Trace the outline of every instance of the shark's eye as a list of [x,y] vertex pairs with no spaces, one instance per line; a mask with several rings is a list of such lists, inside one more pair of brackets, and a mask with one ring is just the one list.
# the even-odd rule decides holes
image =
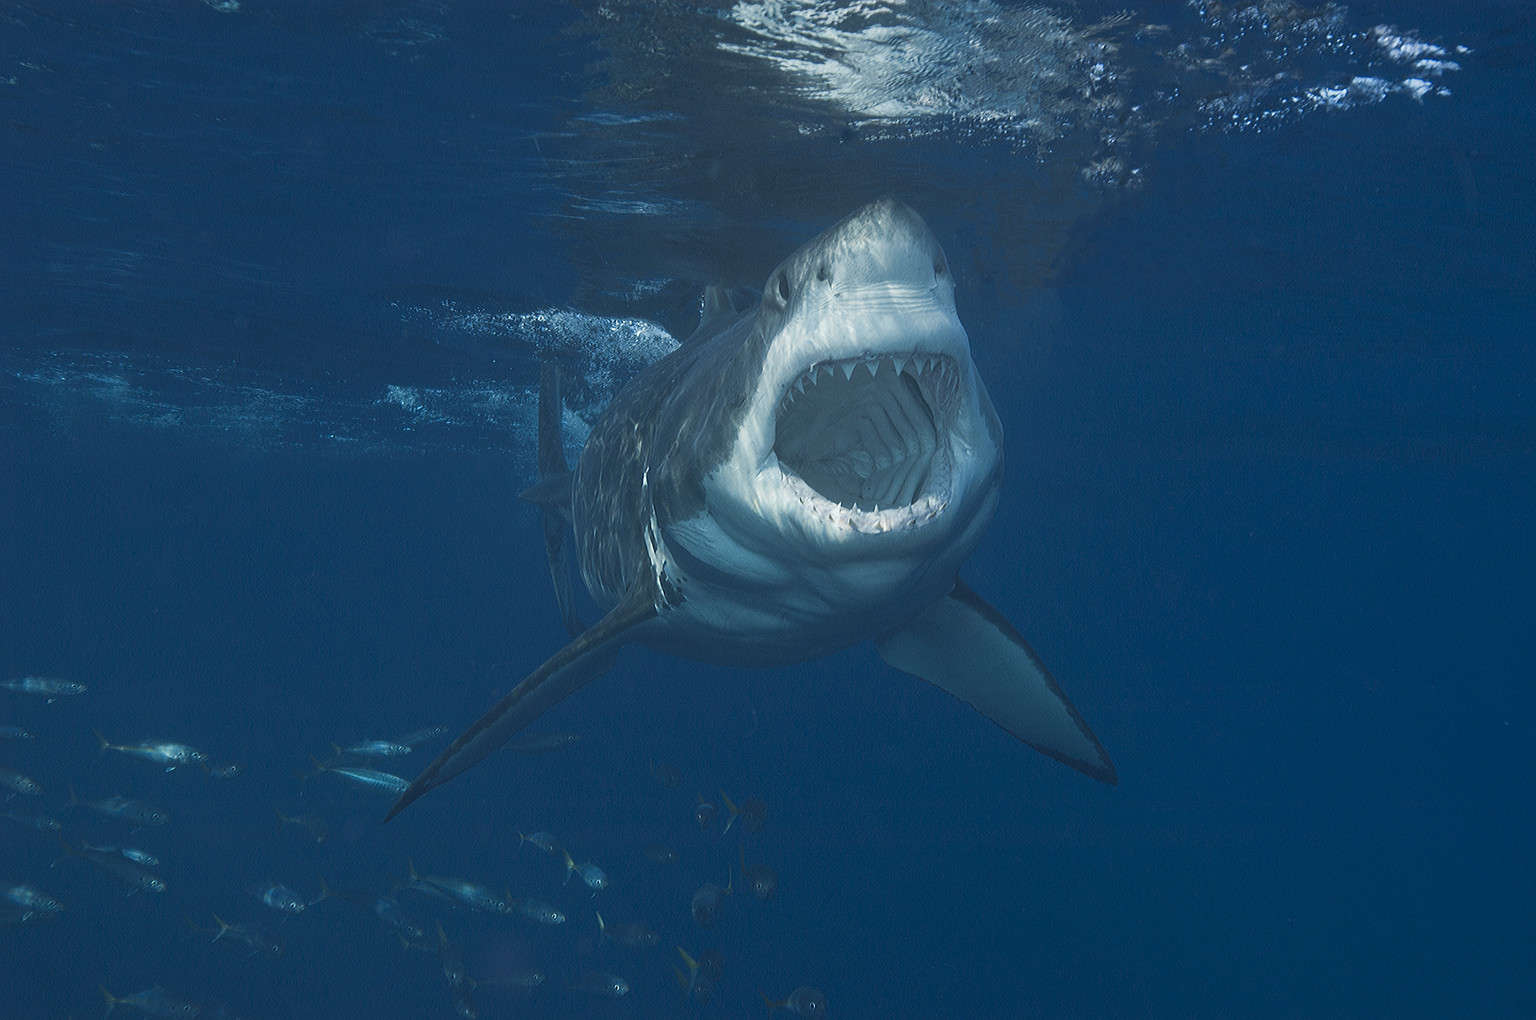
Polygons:
[[825,263],[824,263],[819,266],[817,273],[817,280],[821,282],[830,282],[830,273]]
[[943,276],[947,268],[945,261],[942,257],[934,261],[933,271],[936,277]]
[[780,274],[777,281],[777,292],[781,302],[787,304],[790,299],[790,290],[786,275]]

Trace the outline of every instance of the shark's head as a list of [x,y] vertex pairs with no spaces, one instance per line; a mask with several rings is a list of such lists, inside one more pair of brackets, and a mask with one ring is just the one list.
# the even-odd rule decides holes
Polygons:
[[[945,584],[974,545],[995,506],[1001,459],[1001,429],[970,356],[968,337],[957,315],[950,265],[932,232],[914,210],[887,198],[863,207],[790,256],[769,275],[757,314],[752,341],[740,353],[754,364],[737,368],[750,376],[729,454],[705,482],[711,515],[736,544],[779,561],[787,555],[843,572],[846,583],[880,588],[911,582],[915,573]],[[850,564],[870,565],[872,574],[853,578],[844,569]]]

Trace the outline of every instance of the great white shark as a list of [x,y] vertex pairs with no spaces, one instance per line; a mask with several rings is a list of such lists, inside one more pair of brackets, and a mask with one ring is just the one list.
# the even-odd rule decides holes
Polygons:
[[[592,429],[572,473],[566,471],[559,439],[558,375],[545,368],[540,399],[540,482],[525,495],[545,507],[545,538],[560,611],[574,638],[525,678],[427,767],[393,805],[388,817],[485,758],[540,714],[608,668],[620,646],[637,641],[684,657],[723,664],[762,666],[808,660],[870,639],[886,663],[947,690],[1035,749],[1094,778],[1114,785],[1118,775],[1103,747],[1026,641],[1001,614],[957,578],[998,506],[1003,463],[1003,432],[957,314],[951,268],[936,238],[916,211],[884,198],[859,209],[792,254],[771,273],[755,306],[738,311],[722,289],[707,291],[701,326],[678,347],[624,387]],[[574,611],[566,557],[568,528],[584,585],[606,615],[584,629]]]

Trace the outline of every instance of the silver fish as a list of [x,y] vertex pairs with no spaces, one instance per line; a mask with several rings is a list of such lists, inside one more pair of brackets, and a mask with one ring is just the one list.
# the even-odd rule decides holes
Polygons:
[[514,907],[510,899],[496,894],[485,886],[466,880],[448,876],[430,875],[423,876],[417,873],[412,862],[408,862],[409,872],[408,887],[422,893],[448,899],[474,911],[503,914],[513,913]]
[[579,874],[585,884],[594,891],[601,891],[607,887],[608,881],[606,874],[601,867],[591,862],[577,863],[568,852],[562,851],[566,870],[566,876],[567,882],[572,873]]
[[181,765],[204,764],[208,758],[204,753],[186,744],[166,741],[133,745],[113,744],[97,730],[92,730],[97,738],[102,752],[113,751],[165,765],[168,772]]
[[414,748],[426,742],[446,736],[450,731],[448,726],[439,724],[423,728],[398,738],[398,743]]
[[67,854],[86,860],[105,873],[129,886],[135,891],[144,891],[158,894],[166,891],[166,883],[153,873],[144,869],[116,853],[104,853],[84,847],[73,847],[60,837],[59,841]]
[[264,955],[271,956],[281,956],[285,949],[283,941],[273,933],[257,925],[227,922],[217,914],[212,914],[217,929],[205,929],[192,925],[196,931],[212,934],[211,944],[220,942],[245,947],[248,956]]
[[102,853],[115,853],[135,863],[148,867],[158,867],[160,863],[158,857],[146,851],[131,847],[103,846],[97,846],[87,843],[82,843],[82,848]]
[[62,827],[61,823],[53,817],[44,815],[36,816],[20,814],[15,812],[6,812],[3,817],[42,832],[59,832]]
[[64,904],[52,896],[26,884],[19,884],[0,888],[0,898],[26,910],[44,914],[54,914],[64,910]]
[[27,776],[6,768],[0,768],[0,785],[20,794],[31,796],[36,796],[44,793],[41,785]]
[[807,986],[801,986],[793,990],[785,999],[776,1001],[761,993],[764,1002],[770,1012],[782,1008],[795,1015],[809,1017],[825,1016],[827,1009],[826,996],[818,989]]
[[334,774],[370,790],[397,795],[403,792],[410,785],[406,780],[396,775],[369,768],[349,766],[328,765],[315,761],[317,772]]
[[568,733],[541,733],[520,738],[504,745],[506,750],[526,754],[541,754],[563,749],[580,742],[580,735]]
[[149,1016],[179,1020],[194,1020],[202,1015],[203,1010],[200,1005],[181,998],[157,985],[123,997],[115,996],[104,987],[100,989],[106,1003],[106,1014],[111,1014],[117,1005],[130,1006]]
[[629,994],[630,986],[627,980],[619,976],[603,972],[589,971],[580,975],[572,985],[572,990],[603,998],[621,998]]
[[599,930],[599,941],[608,940],[630,948],[646,948],[656,946],[659,941],[659,934],[642,922],[625,922],[611,925],[606,924],[600,912],[595,912]]
[[519,833],[520,846],[524,843],[529,844],[550,855],[555,855],[563,852],[554,836],[547,832],[540,831],[529,834]]
[[348,755],[367,757],[397,757],[407,755],[413,752],[414,748],[408,743],[383,740],[367,740],[344,746],[333,744],[332,747],[337,757]]
[[552,926],[563,924],[567,919],[564,913],[550,904],[542,900],[531,898],[515,902],[515,910],[523,916],[538,923]]
[[249,892],[266,906],[282,913],[296,915],[321,902],[329,896],[330,892],[323,881],[321,893],[314,900],[306,900],[301,894],[281,883],[272,881],[266,883],[250,887]]
[[0,687],[16,692],[45,697],[50,702],[60,696],[70,696],[81,695],[87,692],[87,687],[83,684],[54,677],[40,676],[24,676],[0,683]]
[[157,807],[122,796],[115,796],[94,801],[80,801],[71,786],[68,807],[83,806],[105,817],[132,822],[136,825],[164,825],[169,819],[168,813]]

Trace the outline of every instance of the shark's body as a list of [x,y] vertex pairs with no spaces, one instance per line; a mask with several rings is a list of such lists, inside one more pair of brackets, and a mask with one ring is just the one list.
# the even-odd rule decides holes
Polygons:
[[[698,331],[627,385],[593,429],[573,473],[566,475],[558,440],[558,379],[547,369],[541,399],[540,484],[531,492],[546,507],[545,534],[561,614],[577,637],[526,678],[419,776],[389,814],[473,765],[551,705],[609,667],[617,647],[636,640],[686,657],[728,664],[769,665],[809,659],[869,639],[891,665],[942,686],[1038,749],[1104,782],[1117,780],[1108,756],[1016,630],[956,578],[996,508],[1002,469],[1002,433],[995,411],[971,361],[967,336],[956,314],[947,259],[921,217],[899,202],[882,199],[855,212],[792,255],[772,273],[755,308],[739,312],[712,290]],[[606,616],[582,630],[572,607],[564,539],[568,520],[583,581]]]

